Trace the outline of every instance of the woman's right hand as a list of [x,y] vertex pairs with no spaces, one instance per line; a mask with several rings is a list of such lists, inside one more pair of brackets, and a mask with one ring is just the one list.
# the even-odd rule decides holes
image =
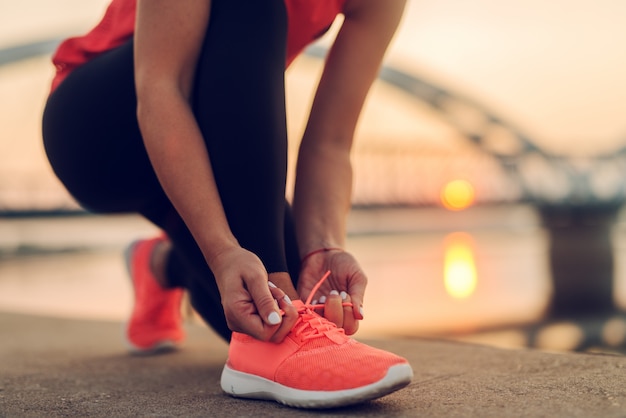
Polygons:
[[283,291],[268,283],[268,274],[260,259],[254,254],[240,247],[236,247],[222,252],[211,260],[211,268],[216,278],[227,323],[231,331],[244,333],[260,340],[276,342],[282,341],[296,322],[298,314],[296,309]]

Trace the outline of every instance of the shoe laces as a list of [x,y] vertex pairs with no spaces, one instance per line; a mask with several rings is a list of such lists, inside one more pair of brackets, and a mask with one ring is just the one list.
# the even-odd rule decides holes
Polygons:
[[[296,336],[303,340],[305,340],[327,336],[328,337],[335,333],[345,334],[344,330],[314,311],[317,309],[324,308],[324,304],[312,304],[311,302],[314,295],[331,273],[329,269],[324,275],[315,285],[304,303],[298,310],[299,316],[297,321],[293,329]],[[352,303],[344,302],[341,306],[352,306]]]

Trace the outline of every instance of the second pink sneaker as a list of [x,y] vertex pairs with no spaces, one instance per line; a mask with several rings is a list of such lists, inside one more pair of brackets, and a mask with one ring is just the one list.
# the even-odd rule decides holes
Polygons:
[[185,335],[182,326],[181,303],[184,291],[179,288],[165,289],[158,283],[151,270],[151,258],[154,250],[159,243],[163,242],[167,238],[161,237],[151,239],[135,241],[126,251],[126,263],[132,281],[134,292],[134,305],[131,317],[127,324],[126,339],[131,352],[135,354],[151,354],[175,349],[183,340]]

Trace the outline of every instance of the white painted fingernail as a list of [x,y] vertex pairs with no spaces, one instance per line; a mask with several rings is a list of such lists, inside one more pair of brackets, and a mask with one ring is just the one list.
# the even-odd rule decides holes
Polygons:
[[268,322],[272,325],[276,325],[280,323],[281,322],[281,318],[279,314],[278,313],[274,311],[268,316]]
[[327,298],[325,297],[327,296],[321,296],[319,299],[319,303],[322,304],[324,304],[325,303]]
[[336,290],[332,290],[330,293],[330,295],[339,295],[339,292]]
[[364,318],[364,310],[362,306],[359,308],[359,312],[362,318],[363,316]]
[[346,300],[348,295],[347,294],[345,291],[342,291],[340,294],[342,300]]
[[269,287],[273,288],[277,288],[277,286],[270,281],[268,281],[268,283]]
[[316,305],[318,304],[318,300],[314,299],[314,301],[313,299],[311,303],[312,305]]
[[291,300],[288,296],[289,295],[285,295],[283,298],[285,302],[289,304],[290,305],[292,305],[292,301]]

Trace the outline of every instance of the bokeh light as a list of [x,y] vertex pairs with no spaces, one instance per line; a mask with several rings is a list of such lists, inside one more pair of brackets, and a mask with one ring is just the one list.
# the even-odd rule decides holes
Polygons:
[[467,208],[473,204],[475,199],[475,189],[469,181],[461,179],[456,179],[446,183],[441,192],[441,202],[444,207],[449,210],[459,211]]
[[471,235],[464,233],[454,233],[447,236],[445,240],[444,273],[444,283],[447,293],[454,298],[463,299],[470,297],[474,292],[476,288],[478,279],[474,253],[474,245]]

